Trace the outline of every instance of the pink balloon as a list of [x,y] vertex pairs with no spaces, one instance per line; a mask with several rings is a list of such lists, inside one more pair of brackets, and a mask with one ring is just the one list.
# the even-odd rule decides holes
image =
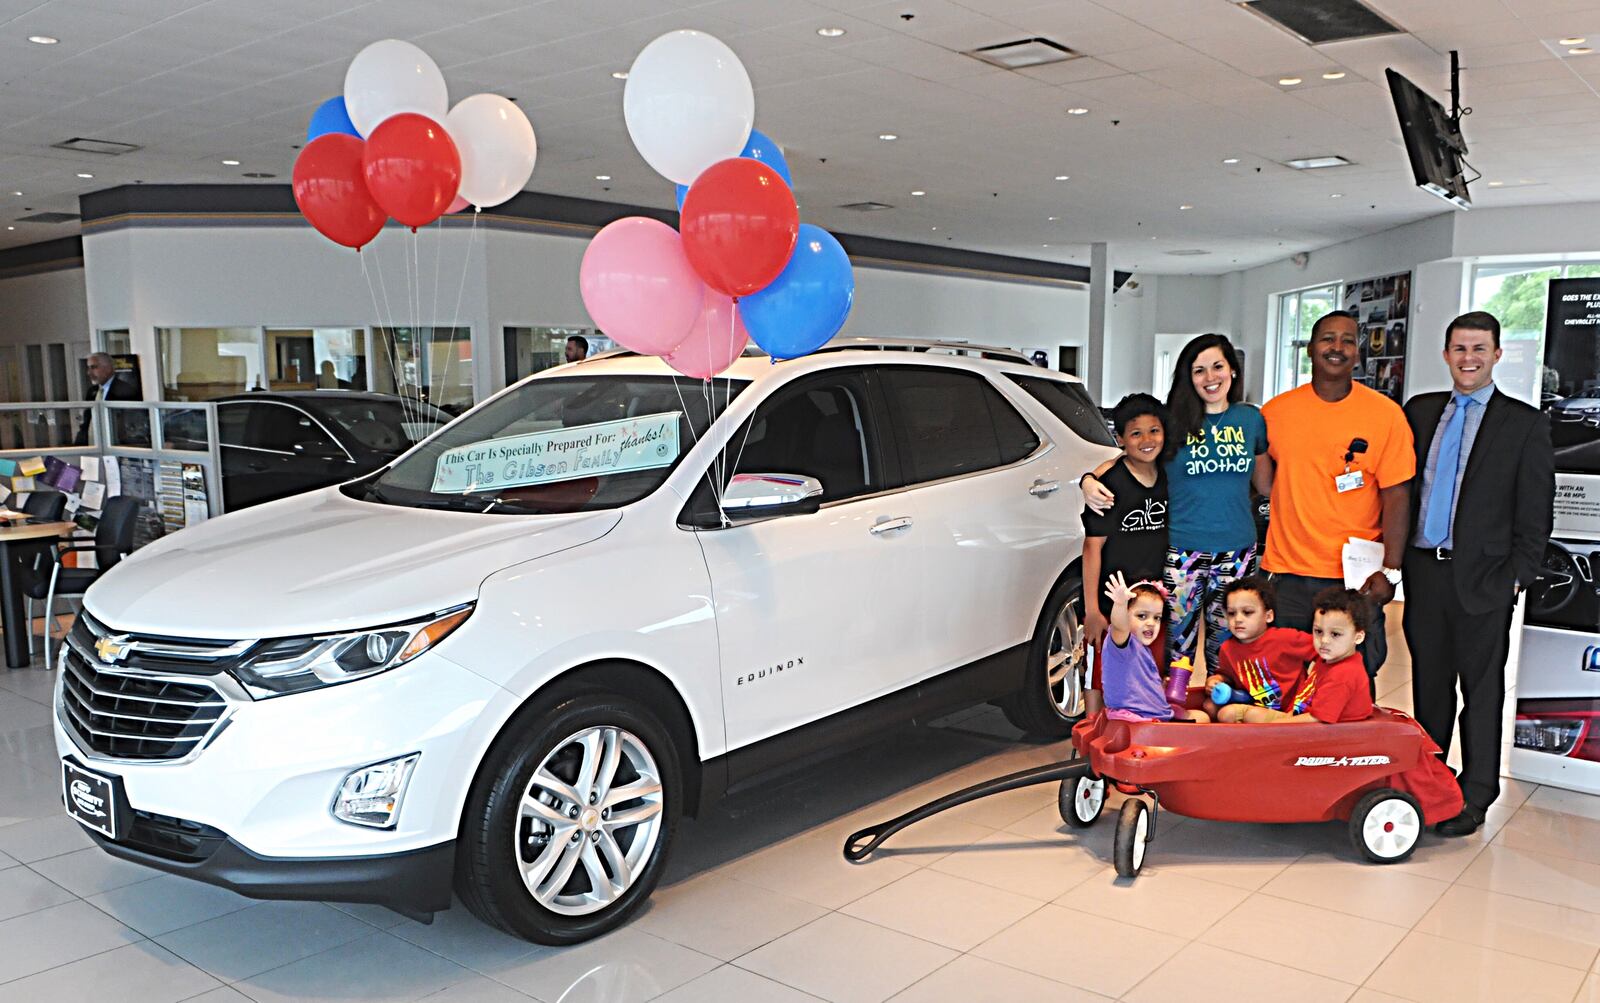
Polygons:
[[647,217],[628,217],[610,223],[594,236],[586,250],[580,267],[580,289],[585,306],[598,329],[624,347],[641,354],[665,356],[679,346],[700,314],[706,289],[686,257],[678,232],[665,223]]
[[453,214],[461,211],[467,208],[472,204],[458,194],[451,204],[446,210],[447,214]]
[[699,318],[694,321],[682,343],[663,359],[675,371],[692,378],[709,379],[725,370],[741,355],[750,338],[733,298],[707,288]]

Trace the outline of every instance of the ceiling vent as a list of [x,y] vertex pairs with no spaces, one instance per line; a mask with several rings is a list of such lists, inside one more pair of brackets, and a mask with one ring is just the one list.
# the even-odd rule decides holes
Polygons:
[[68,140],[52,144],[52,148],[112,156],[118,156],[140,150],[142,146],[118,142],[76,137]]
[[1403,33],[1400,28],[1358,0],[1247,0],[1241,5],[1307,43],[1314,45],[1392,34]]
[[892,205],[874,201],[864,201],[860,202],[840,205],[839,208],[852,211],[861,212],[874,212],[888,210],[896,208]]
[[1283,166],[1298,170],[1312,170],[1354,165],[1349,161],[1341,156],[1334,155],[1320,156],[1294,159],[1283,162]]
[[1163,252],[1172,256],[1201,256],[1208,255],[1212,252],[1202,249],[1179,249]]
[[964,54],[1007,70],[1019,70],[1079,58],[1082,54],[1049,39],[1038,37],[1033,37],[970,50]]
[[241,175],[246,178],[257,179],[268,179],[275,178],[277,175],[273,173],[254,171],[245,172]]
[[30,215],[17,218],[15,222],[43,223],[57,224],[79,220],[81,216],[77,214],[58,212],[40,212]]

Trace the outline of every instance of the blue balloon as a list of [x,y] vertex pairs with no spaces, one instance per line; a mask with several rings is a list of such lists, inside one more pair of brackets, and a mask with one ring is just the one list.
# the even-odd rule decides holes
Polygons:
[[764,289],[739,299],[740,312],[751,338],[774,359],[787,359],[805,355],[821,347],[841,329],[851,309],[854,290],[853,272],[847,253],[830,233],[812,224],[801,224],[793,256],[778,277]]
[[773,168],[792,189],[793,185],[791,173],[785,158],[777,143],[758,130],[753,130],[740,156],[758,160]]
[[681,213],[686,196],[689,190],[689,186],[681,185],[676,185],[676,202],[678,209]]
[[308,126],[306,139],[307,143],[323,135],[332,134],[347,134],[360,138],[360,134],[349,117],[344,98],[340,95],[323,102],[314,113]]

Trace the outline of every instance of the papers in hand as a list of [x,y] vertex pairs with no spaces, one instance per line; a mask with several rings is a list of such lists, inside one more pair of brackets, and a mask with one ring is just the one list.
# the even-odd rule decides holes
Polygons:
[[1361,539],[1352,537],[1342,548],[1342,564],[1345,587],[1359,590],[1373,574],[1382,570],[1384,557],[1384,545],[1380,542]]

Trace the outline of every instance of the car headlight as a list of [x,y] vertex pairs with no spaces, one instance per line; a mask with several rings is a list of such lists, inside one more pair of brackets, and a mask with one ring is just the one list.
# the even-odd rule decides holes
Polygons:
[[469,603],[411,622],[348,633],[286,638],[268,641],[252,650],[232,672],[253,696],[258,699],[321,688],[371,676],[406,663],[436,645],[468,619],[474,606]]

